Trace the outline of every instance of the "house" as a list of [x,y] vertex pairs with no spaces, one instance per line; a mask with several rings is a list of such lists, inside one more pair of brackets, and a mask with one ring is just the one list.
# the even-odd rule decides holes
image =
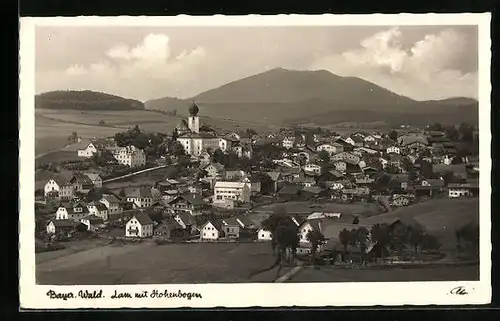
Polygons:
[[168,239],[176,237],[181,237],[184,235],[182,231],[183,231],[182,227],[175,221],[170,219],[171,220],[164,220],[160,221],[157,225],[153,227],[153,236],[155,237],[159,237]]
[[207,177],[212,178],[220,177],[224,177],[225,175],[225,166],[219,163],[211,163],[203,168],[203,170],[207,173]]
[[246,182],[217,181],[214,187],[214,202],[221,201],[227,199],[238,201],[244,203],[250,203],[251,190]]
[[316,150],[317,152],[324,151],[328,152],[329,155],[332,155],[338,153],[343,152],[343,145],[339,143],[334,142],[332,143],[320,143],[316,144]]
[[284,184],[282,188],[277,192],[280,198],[288,200],[291,200],[295,198],[300,197],[301,191],[301,189],[299,185],[295,184]]
[[272,192],[276,192],[280,189],[283,182],[283,178],[281,172],[274,171],[276,172],[268,172],[266,173],[270,178],[273,183],[272,186]]
[[80,220],[87,228],[87,230],[92,231],[97,231],[105,226],[104,223],[103,219],[94,215],[88,215]]
[[108,211],[108,215],[114,214],[116,213],[120,213],[124,210],[119,199],[115,196],[111,194],[104,194],[99,202],[104,204],[107,207]]
[[222,237],[224,237],[223,227],[223,223],[221,221],[217,221],[213,220],[215,221],[208,221],[204,224],[201,226],[200,233],[200,240],[216,240]]
[[58,178],[50,178],[44,186],[44,194],[46,197],[50,195],[53,196],[59,196],[60,187],[64,185],[64,181],[62,179]]
[[151,206],[153,202],[153,198],[151,194],[151,188],[143,187],[138,188],[134,189],[128,193],[127,192],[126,201],[132,203],[134,209],[143,208],[145,208]]
[[474,182],[475,183],[452,183],[448,184],[448,197],[451,198],[456,198],[472,196],[477,196],[479,192],[479,186],[478,184]]
[[153,236],[153,231],[154,223],[148,215],[140,212],[136,212],[128,222],[126,223],[125,234],[126,237],[135,237],[144,238]]
[[236,218],[232,217],[230,218],[226,218],[222,220],[223,228],[226,237],[229,238],[238,238],[239,236],[240,229],[240,225]]
[[401,152],[400,147],[396,146],[391,146],[387,148],[386,151],[388,154],[392,153],[396,154],[400,154]]
[[347,163],[344,161],[342,161],[338,160],[340,161],[335,161],[333,164],[335,168],[335,170],[341,172],[341,173],[345,173],[347,168]]
[[395,207],[400,207],[407,206],[410,204],[410,200],[409,197],[402,195],[397,195],[399,196],[394,196],[392,200],[391,205]]
[[106,221],[108,220],[108,208],[103,203],[97,202],[90,202],[87,206],[88,208],[89,214],[94,215]]
[[271,241],[272,239],[272,234],[271,232],[266,230],[263,228],[259,228],[257,231],[257,237],[258,241]]
[[94,188],[98,188],[96,189],[102,188],[102,180],[101,176],[97,173],[86,173],[86,174],[93,184]]
[[202,167],[210,164],[211,162],[212,157],[211,156],[207,151],[203,151],[198,157],[200,164]]
[[86,193],[88,193],[93,187],[94,189],[94,185],[92,181],[87,175],[79,173],[75,174],[74,174],[72,178],[67,182],[72,185],[73,185],[75,192]]
[[358,164],[361,159],[362,158],[358,156],[348,152],[343,152],[336,154],[331,157],[331,161],[344,161],[349,162],[353,164]]
[[140,167],[146,165],[146,156],[143,150],[136,147],[132,145],[128,146],[115,148],[113,151],[113,155],[116,160],[121,164],[131,167]]
[[225,180],[240,180],[247,177],[248,175],[245,171],[236,169],[232,169],[234,170],[226,170],[225,176]]
[[56,215],[56,220],[74,220],[78,221],[89,214],[88,209],[86,206],[81,203],[77,203],[73,204],[65,203],[66,204],[62,204],[57,208]]
[[201,196],[196,194],[187,194],[181,195],[176,197],[167,203],[168,205],[173,208],[176,213],[181,212],[187,211],[193,214],[201,212],[207,205]]
[[293,137],[285,137],[282,142],[282,144],[283,148],[290,149],[294,147],[295,138]]
[[84,149],[80,149],[77,151],[77,155],[80,157],[84,157],[89,158],[93,156],[98,150],[98,149],[95,143],[93,142],[89,142]]
[[252,220],[245,216],[238,216],[236,219],[241,229],[254,229],[255,227],[255,226]]
[[364,146],[364,142],[365,144],[364,138],[357,135],[351,135],[350,138],[352,142],[354,142],[353,146],[354,145],[356,147],[360,147]]
[[363,138],[365,142],[372,143],[377,141],[377,139],[374,135],[370,135],[370,134],[368,135]]
[[47,234],[64,234],[66,235],[74,230],[78,224],[76,221],[67,219],[55,219],[57,220],[52,220],[47,224],[46,229]]
[[194,234],[196,232],[197,228],[196,220],[194,216],[189,212],[187,211],[183,211],[185,212],[177,212],[175,216],[174,217],[175,222],[177,222],[182,229],[187,231],[189,235],[190,234]]
[[321,166],[320,166],[316,164],[308,164],[304,166],[303,169],[308,172],[319,174],[321,173]]

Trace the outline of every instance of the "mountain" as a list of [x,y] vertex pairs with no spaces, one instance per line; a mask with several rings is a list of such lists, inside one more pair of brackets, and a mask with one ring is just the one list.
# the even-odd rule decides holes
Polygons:
[[40,94],[35,96],[35,108],[46,109],[67,109],[90,110],[140,110],[145,109],[144,103],[137,100],[129,99],[100,92],[86,90],[84,91],[53,91]]
[[384,121],[391,124],[425,124],[429,122],[455,123],[464,121],[476,124],[478,116],[478,102],[472,99],[461,97],[442,100],[421,102],[402,96],[362,79],[353,77],[341,77],[324,70],[314,71],[297,71],[278,68],[238,80],[202,93],[194,97],[184,100],[169,98],[158,99],[146,102],[146,108],[167,111],[176,109],[179,114],[186,114],[190,102],[194,99],[200,108],[200,115],[209,117],[285,125],[326,125],[344,122],[367,122]]

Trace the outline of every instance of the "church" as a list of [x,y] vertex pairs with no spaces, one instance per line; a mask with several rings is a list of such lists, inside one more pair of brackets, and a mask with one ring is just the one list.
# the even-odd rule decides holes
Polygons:
[[199,108],[194,102],[189,108],[189,114],[188,121],[183,120],[180,125],[177,126],[177,131],[179,135],[177,139],[183,146],[186,154],[193,156],[200,156],[203,152],[209,150],[207,149],[215,150],[223,145],[223,140],[217,136],[217,134],[213,132],[200,132],[200,122],[198,114]]

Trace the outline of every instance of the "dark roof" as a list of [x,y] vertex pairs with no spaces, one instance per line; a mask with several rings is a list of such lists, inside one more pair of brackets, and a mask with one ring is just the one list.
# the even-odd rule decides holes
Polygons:
[[236,218],[234,217],[229,217],[231,218],[226,218],[222,221],[225,225],[232,226],[239,226],[239,224]]
[[108,202],[112,204],[119,203],[120,203],[120,201],[117,197],[112,194],[103,194],[102,198],[108,201]]
[[144,213],[139,212],[135,213],[133,217],[135,217],[140,224],[143,225],[152,225],[153,223],[153,222],[150,217],[146,214]]
[[278,192],[278,194],[285,195],[295,195],[299,193],[300,192],[300,188],[298,185],[292,184],[285,184]]
[[140,187],[133,190],[127,194],[127,197],[134,198],[148,198],[152,197],[151,192],[151,188],[144,187]]
[[207,167],[212,166],[218,171],[220,171],[224,170],[225,166],[219,163],[213,163],[209,164],[203,167],[204,171]]
[[75,179],[78,183],[85,184],[93,184],[92,180],[86,175],[85,174],[77,173],[78,174],[74,174],[70,181],[74,181]]
[[192,225],[192,224],[196,223],[196,221],[195,219],[189,212],[185,211],[183,212],[181,212],[177,213],[177,214],[183,223],[187,225]]
[[[70,228],[74,227],[79,224],[78,223],[72,220],[66,219],[63,219],[59,220],[52,220],[53,223],[55,227],[58,227],[65,228],[63,227]],[[50,222],[49,223],[50,225]]]
[[245,227],[253,226],[255,224],[247,217],[242,215],[238,217],[237,216],[237,220],[242,223]]
[[104,222],[104,220],[102,218],[98,217],[95,215],[89,215],[81,219],[89,220],[91,224],[103,224]]
[[170,204],[176,201],[180,198],[184,199],[186,202],[194,206],[205,205],[206,203],[203,199],[203,198],[197,195],[193,194],[187,194],[179,196],[168,202]]

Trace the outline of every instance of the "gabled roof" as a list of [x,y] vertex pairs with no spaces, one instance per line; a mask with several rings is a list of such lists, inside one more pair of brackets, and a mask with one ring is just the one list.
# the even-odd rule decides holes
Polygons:
[[97,173],[85,173],[90,180],[94,181],[98,179],[99,177],[100,179],[100,175]]
[[203,198],[197,195],[191,194],[184,194],[186,195],[181,195],[169,201],[168,204],[174,203],[175,202],[180,199],[182,199],[186,201],[188,203],[194,206],[205,205],[206,203],[203,199]]
[[132,216],[136,218],[138,222],[142,225],[153,225],[154,223],[148,215],[144,213],[141,212],[137,212]]
[[85,174],[77,173],[78,174],[74,174],[72,178],[70,179],[71,183],[73,181],[77,181],[78,183],[85,184],[89,184],[89,185],[93,184],[93,183],[90,178],[86,175]]
[[247,227],[255,225],[254,224],[248,217],[241,215],[236,218],[238,222],[240,222],[243,226]]
[[115,196],[111,194],[104,194],[102,195],[102,199],[108,200],[107,201],[111,204],[115,204],[120,203],[120,200]]
[[139,187],[141,188],[136,188],[131,191],[128,193],[127,194],[127,198],[150,198],[152,197],[151,192],[151,188],[143,187]]
[[[78,222],[72,221],[74,220],[65,219],[62,219],[58,220],[54,220],[50,221],[54,224],[55,227],[66,228],[72,228],[78,225]],[[50,225],[50,222],[49,223]]]
[[188,212],[180,212],[176,214],[185,225],[191,225],[196,223],[196,221],[194,217]]
[[234,217],[228,217],[230,218],[226,218],[222,220],[222,222],[224,225],[231,226],[239,226],[239,224],[236,218]]
[[89,215],[85,217],[80,220],[89,220],[91,224],[103,224],[104,222],[104,220],[102,218],[98,217],[95,215]]
[[208,221],[202,225],[201,229],[202,229],[209,223],[213,225],[217,230],[217,231],[222,232],[222,228],[223,224],[221,220],[210,220]]
[[217,172],[218,171],[221,171],[225,169],[225,166],[219,163],[215,162],[213,163],[211,163],[203,167],[204,170],[209,167],[211,166],[215,168]]

